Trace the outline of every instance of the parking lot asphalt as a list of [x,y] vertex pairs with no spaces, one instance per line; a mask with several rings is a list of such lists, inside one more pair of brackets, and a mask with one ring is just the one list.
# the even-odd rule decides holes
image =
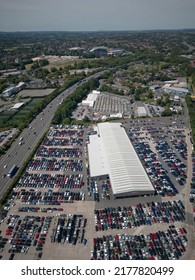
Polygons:
[[[4,216],[1,215],[0,236],[9,240],[2,240],[2,259],[9,259],[12,253],[14,259],[99,259],[105,259],[109,258],[118,259],[130,258],[145,259],[161,258],[173,259],[177,258],[188,259],[193,259],[195,254],[193,206],[189,201],[192,172],[192,161],[191,157],[192,147],[190,140],[189,129],[185,127],[185,122],[180,116],[177,121],[173,118],[162,118],[131,120],[123,124],[133,144],[137,149],[138,154],[151,180],[158,190],[155,195],[151,196],[132,197],[120,199],[114,199],[109,178],[104,178],[97,180],[90,178],[86,141],[88,141],[88,133],[92,131],[92,127],[85,128],[81,127],[52,127],[43,141],[12,194],[11,200],[4,207]],[[122,211],[119,218],[114,214],[115,220],[111,220],[111,216],[100,217],[98,221],[100,226],[96,227],[96,220],[94,210],[112,209],[118,207],[131,207],[134,212],[126,214]],[[166,248],[162,247],[155,238],[151,240],[147,237],[150,233],[154,234],[163,231],[171,244]],[[176,149],[174,139],[180,140],[187,144],[187,158],[181,156],[180,151],[183,147]],[[105,237],[124,234],[129,235],[122,238],[116,249],[111,248],[114,237]],[[48,227],[37,218],[31,221],[31,216],[42,217],[52,216]],[[104,242],[103,235],[106,242],[101,249],[94,248],[94,238],[100,238],[100,243]],[[77,224],[78,219],[86,219],[87,223],[85,229]],[[37,234],[37,227],[40,227],[40,234],[45,235],[37,237],[40,250],[36,249],[38,245],[34,245]],[[143,246],[143,252],[134,250],[135,245],[129,241],[138,242],[137,246]],[[16,238],[21,224],[26,233]],[[145,205],[146,209],[142,213],[137,210],[138,205]],[[70,214],[74,215],[69,226],[66,222]],[[19,215],[14,223],[9,215]],[[174,170],[172,175],[168,164],[173,164]],[[183,185],[178,182],[180,177],[185,178]],[[159,147],[167,154],[172,153],[166,157],[164,153],[160,154]],[[152,252],[148,246],[153,246],[157,248]],[[141,237],[143,241],[143,245],[138,244]],[[169,232],[171,226],[176,226],[171,232]],[[139,241],[135,241],[133,236],[142,236],[135,238]],[[176,204],[181,201],[181,207]],[[156,206],[150,206],[154,201]],[[183,234],[183,228],[188,231]],[[183,168],[178,173],[179,167]],[[127,241],[127,245],[122,241]]]
[[88,119],[97,119],[102,117],[103,116],[109,116],[113,114],[120,113],[127,115],[131,115],[132,113],[132,105],[130,99],[126,96],[118,96],[114,94],[106,92],[101,92],[101,93],[97,98],[95,102],[94,107],[85,106],[81,104],[76,108],[72,115],[73,119],[81,120],[86,116],[90,118]]

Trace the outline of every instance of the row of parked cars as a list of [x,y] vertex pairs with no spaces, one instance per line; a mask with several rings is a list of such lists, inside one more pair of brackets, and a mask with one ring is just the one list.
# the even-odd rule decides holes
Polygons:
[[85,228],[87,224],[87,219],[82,216],[84,215],[68,214],[61,214],[61,215],[57,217],[57,220],[54,225],[53,232],[51,238],[51,242],[62,243],[60,244],[69,243],[75,245],[78,243],[83,243],[83,245],[86,245],[87,240],[85,237]]
[[4,222],[4,220],[6,217],[8,213],[9,210],[5,205],[2,210],[1,208],[0,215],[0,224]]
[[100,200],[99,194],[99,190],[98,186],[97,181],[91,178],[90,180],[90,184],[88,188],[88,194],[89,196],[93,196],[94,201],[95,201],[99,202]]
[[157,139],[161,140],[159,139],[166,139],[166,138],[168,139],[173,137],[177,137],[176,138],[181,140],[185,138],[184,131],[183,129],[174,129],[170,127],[172,126],[168,126],[167,128],[163,127],[163,129],[154,127],[150,128],[150,134],[152,137],[153,138],[157,140]]
[[94,209],[95,225],[95,230],[98,231],[112,229],[125,229],[137,227],[143,225],[152,225],[156,223],[173,223],[177,221],[183,222],[185,219],[185,208],[180,199],[176,201],[160,202],[151,202],[146,205],[140,203],[135,206],[121,207],[110,207],[102,209]]
[[62,125],[58,125],[56,126],[52,126],[50,129],[49,134],[48,132],[48,137],[56,137],[60,138],[61,137],[69,139],[71,138],[80,139],[78,138],[83,137],[84,133],[83,126],[76,126]]
[[[195,213],[195,154],[192,154],[192,178],[190,193],[190,202],[193,203],[193,208]],[[195,221],[195,218],[194,219]]]
[[175,137],[171,137],[173,138],[170,140],[172,144],[176,150],[184,160],[187,160],[188,153],[187,152],[187,146],[186,142],[182,139],[179,139]]
[[162,196],[173,196],[177,194],[178,192],[176,188],[170,178],[167,172],[163,167],[157,156],[150,148],[149,144],[145,142],[135,142],[134,145],[135,148],[137,153],[142,161],[147,173],[155,188],[156,193]]
[[33,171],[62,171],[60,172],[69,171],[74,171],[74,172],[78,171],[82,172],[83,168],[83,164],[82,160],[72,159],[67,160],[61,159],[58,160],[58,159],[38,158],[34,158],[29,164],[27,168],[27,170],[28,172]]
[[36,157],[56,158],[80,158],[82,155],[82,150],[78,148],[60,148],[56,147],[56,148],[51,147],[47,147],[42,145],[37,149],[35,156],[36,154]]
[[68,138],[45,138],[42,143],[42,145],[47,146],[82,146],[83,142],[83,139],[81,138],[75,138],[72,137]]
[[20,199],[22,204],[26,204],[35,205],[39,204],[48,205],[60,205],[60,204],[68,201],[71,202],[75,200],[85,200],[85,195],[82,191],[78,192],[68,191],[69,190],[64,191],[54,192],[52,190],[48,190],[48,192],[34,191],[27,191],[24,189],[21,190],[12,192],[12,197],[17,198],[15,199]]
[[31,207],[25,206],[24,207],[20,207],[18,208],[18,212],[40,212],[45,213],[49,212],[50,213],[56,211],[54,212],[58,211],[62,211],[65,209],[61,208],[51,207],[44,208],[46,207],[35,207],[29,206]]
[[184,185],[185,184],[187,175],[186,174],[186,164],[183,163],[177,156],[174,152],[172,148],[170,147],[166,141],[161,141],[163,140],[155,142],[155,146],[157,150],[163,159],[169,167],[169,170],[171,174],[178,178],[178,182],[180,185]]
[[10,135],[12,131],[10,130],[6,130],[8,131],[4,131],[0,133],[0,143],[1,143]]
[[84,185],[83,174],[74,174],[70,175],[56,174],[43,174],[45,173],[37,174],[33,173],[25,172],[18,182],[17,187],[26,188],[57,188],[72,189],[76,189],[74,188],[80,189]]
[[91,256],[90,256],[92,260],[156,260],[171,260],[180,259],[182,255],[186,252],[186,247],[188,243],[188,240],[186,236],[187,232],[184,227],[177,228],[173,225],[170,225],[166,231],[159,231],[148,234],[132,235],[124,234],[108,235],[100,237],[94,238],[93,243],[93,251],[91,251]]
[[91,178],[90,181],[90,183],[87,189],[88,191],[88,196],[93,197],[94,201],[100,202],[100,194],[102,199],[106,199],[110,200],[110,193],[111,185],[109,180],[108,179],[101,182],[98,182],[98,181]]
[[34,246],[36,251],[42,251],[45,243],[47,234],[51,223],[52,217],[50,216],[45,217],[35,216],[26,216],[22,219],[19,215],[10,215],[10,216],[7,221],[8,226],[7,227],[6,231],[6,235],[9,239],[8,238],[9,246],[8,253],[11,253],[10,258],[10,259],[14,259],[13,258],[16,253],[28,253],[30,246]]
[[[2,253],[1,252],[5,251],[4,250],[5,245],[6,246],[8,239],[9,238],[3,237],[0,235],[0,255]],[[1,255],[0,256],[0,260],[2,257],[2,255]]]

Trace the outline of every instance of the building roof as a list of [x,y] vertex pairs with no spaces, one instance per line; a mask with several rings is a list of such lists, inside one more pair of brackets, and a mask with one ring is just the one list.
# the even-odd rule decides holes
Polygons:
[[90,145],[88,145],[88,149],[90,168],[90,173],[91,177],[98,177],[104,175],[109,174],[107,162],[105,156],[103,144],[102,139],[99,138],[97,134],[93,135],[90,135]]
[[21,103],[17,103],[12,107],[10,108],[12,109],[18,109],[25,104],[23,103],[25,102],[19,102]]
[[10,92],[10,91],[14,91],[15,89],[15,87],[10,87],[8,88],[3,91],[3,94]]
[[100,94],[100,91],[96,90],[93,90],[92,93],[95,94]]
[[94,101],[92,100],[83,100],[82,103],[82,105],[92,107],[94,106]]
[[186,94],[190,91],[188,89],[176,87],[171,87],[165,88],[164,86],[164,89],[170,92],[185,93]]
[[180,100],[180,97],[177,95],[175,95],[174,98],[174,100]]
[[19,82],[18,85],[17,84],[15,88],[19,88],[25,85],[25,82]]
[[101,46],[99,47],[94,47],[89,51],[92,52],[100,52],[98,51],[102,52],[101,51],[107,52],[107,47]]
[[143,106],[139,106],[138,109],[138,113],[141,114],[146,114],[147,113],[145,107]]
[[82,101],[82,105],[87,105],[91,107],[93,107],[95,102],[97,98],[100,93],[101,92],[94,92],[96,91],[93,92],[88,94],[87,98],[86,99]]
[[177,78],[176,80],[174,80],[164,81],[165,84],[174,84],[179,82]]
[[88,145],[90,168],[90,172],[92,177],[94,177],[109,174],[113,192],[114,195],[118,195],[126,193],[134,193],[138,194],[140,193],[154,191],[152,184],[148,177],[144,168],[138,157],[136,152],[123,127],[121,127],[121,123],[99,123],[98,126],[98,135],[89,136],[90,142]]

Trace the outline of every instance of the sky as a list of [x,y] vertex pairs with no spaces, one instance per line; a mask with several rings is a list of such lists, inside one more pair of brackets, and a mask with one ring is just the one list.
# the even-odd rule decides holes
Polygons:
[[88,31],[121,30],[143,30],[166,29],[172,29],[195,28],[195,0],[0,0],[0,31]]

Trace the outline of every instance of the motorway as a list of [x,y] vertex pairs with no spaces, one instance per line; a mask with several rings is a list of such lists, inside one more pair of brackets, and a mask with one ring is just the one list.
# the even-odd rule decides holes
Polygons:
[[[18,168],[18,172],[23,165],[25,161],[28,157],[30,153],[36,146],[36,145],[43,135],[48,129],[50,125],[58,106],[63,101],[61,100],[65,98],[73,92],[74,92],[77,87],[87,81],[91,78],[96,78],[101,75],[105,71],[102,71],[85,78],[79,84],[77,83],[65,90],[49,103],[41,113],[37,115],[35,119],[29,124],[29,126],[22,131],[19,136],[14,142],[4,156],[1,157],[0,164],[0,198],[6,192],[14,179],[7,177],[7,174],[13,165],[16,164]],[[19,145],[21,136],[23,138],[22,145]]]

